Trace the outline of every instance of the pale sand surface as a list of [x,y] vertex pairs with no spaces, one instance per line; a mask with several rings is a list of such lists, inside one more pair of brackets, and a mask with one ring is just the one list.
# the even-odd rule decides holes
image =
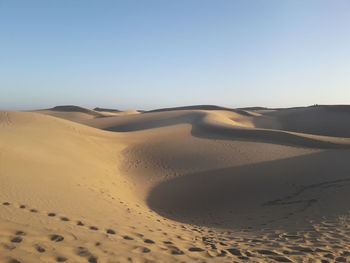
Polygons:
[[350,184],[350,106],[325,106],[275,110],[259,109],[247,111],[195,106],[188,108],[168,109],[143,113],[135,111],[117,112],[94,111],[81,108],[62,108],[32,112],[0,111],[0,262],[12,263],[57,262],[269,262],[350,262],[350,222],[349,218]]

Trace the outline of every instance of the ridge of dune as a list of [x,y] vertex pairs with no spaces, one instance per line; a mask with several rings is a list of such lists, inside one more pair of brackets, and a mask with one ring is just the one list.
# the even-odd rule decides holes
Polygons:
[[94,111],[103,112],[120,112],[122,111],[117,109],[103,108],[97,107],[93,109]]
[[102,117],[105,117],[106,115],[97,111],[92,110],[78,106],[70,105],[66,105],[62,106],[56,106],[52,108],[46,109],[30,111],[33,112],[48,115],[63,119],[69,120],[77,122],[81,122],[82,120],[91,119]]
[[[98,116],[91,114],[87,116],[74,112],[79,112],[94,111],[75,106],[63,106],[57,106],[55,111],[46,111],[38,112],[78,122],[94,127],[115,131],[129,131],[184,123],[199,124],[199,119],[211,121],[204,123],[218,127],[227,126],[253,129],[262,131],[252,134],[251,132],[240,129],[232,133],[233,136],[253,137],[257,139],[261,137],[264,140],[271,138],[273,142],[273,136],[277,137],[277,143],[287,143],[288,140],[295,144],[296,136],[306,137],[302,141],[306,141],[306,144],[315,145],[310,141],[314,139],[336,144],[347,144],[347,139],[335,139],[330,137],[346,138],[350,138],[350,118],[348,114],[350,108],[346,105],[329,105],[287,108],[285,109],[262,109],[262,107],[252,107],[243,109],[230,109],[213,105],[197,105],[181,107],[159,109],[142,113],[138,111],[127,111],[113,112],[97,111]],[[100,119],[95,117],[111,117],[109,119]],[[137,115],[141,116],[124,116],[127,115]],[[70,111],[70,107],[75,109]],[[112,118],[114,117],[124,117],[122,118]],[[342,125],[342,129],[337,128]],[[200,114],[202,113],[206,114],[206,116]]]
[[61,106],[56,106],[52,108],[51,108],[47,110],[56,111],[78,112],[87,113],[95,116],[99,116],[100,114],[99,112],[95,110],[91,110],[83,107],[72,105],[63,105]]
[[181,124],[188,124],[192,125],[192,133],[196,136],[212,138],[219,135],[220,138],[240,138],[250,140],[256,140],[266,142],[306,147],[323,148],[350,148],[350,138],[338,138],[330,136],[326,136],[310,134],[306,134],[299,132],[293,132],[285,130],[263,128],[268,126],[266,120],[262,126],[260,119],[265,118],[260,114],[252,113],[248,116],[239,112],[219,110],[203,111],[205,110],[171,110],[173,111],[150,112],[146,114],[126,116],[122,118],[97,119],[84,121],[83,123],[90,126],[111,131],[126,132],[150,129]]
[[56,106],[50,109],[31,111],[34,112],[44,114],[76,122],[81,123],[85,121],[85,120],[89,120],[99,118],[111,117],[116,116],[122,116],[126,115],[139,114],[140,112],[132,110],[122,111],[116,110],[112,110],[100,108],[96,108],[92,110],[78,106],[70,105],[64,106]]
[[97,111],[103,114],[110,116],[120,116],[134,114],[138,114],[142,112],[135,110],[119,110],[115,109],[101,108],[98,107],[93,109],[95,110],[93,111]]
[[190,110],[194,110],[213,111],[229,111],[237,113],[248,116],[250,116],[250,114],[249,112],[242,109],[234,109],[220,106],[214,105],[195,105],[191,106],[184,106],[178,107],[166,108],[151,110],[144,113],[160,112],[173,111]]

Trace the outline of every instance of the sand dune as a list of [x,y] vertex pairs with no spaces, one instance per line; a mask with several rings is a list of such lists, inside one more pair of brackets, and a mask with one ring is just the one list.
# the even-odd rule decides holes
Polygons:
[[91,119],[98,117],[102,117],[106,116],[104,114],[97,111],[92,110],[77,106],[69,105],[65,105],[67,106],[58,106],[48,109],[33,111],[38,113],[45,114],[73,121],[78,122],[82,120]]
[[105,110],[97,111],[68,106],[33,112],[4,111],[0,112],[0,212],[0,262],[203,262],[348,262],[350,255],[349,223],[350,151],[350,114],[348,106],[323,106],[273,110],[257,108],[235,110],[208,105],[167,109],[142,113],[122,114]]
[[32,111],[33,112],[44,114],[64,119],[80,123],[86,121],[84,120],[89,120],[97,118],[111,117],[116,116],[120,116],[136,114],[140,113],[140,112],[133,110],[122,111],[109,109],[100,108],[96,108],[93,110],[77,106],[71,105],[64,106],[58,106],[48,109]]
[[265,114],[260,118],[256,118],[255,121],[257,127],[268,128],[274,128],[303,133],[339,137],[350,137],[350,106],[344,105],[326,105],[322,106],[303,107],[292,109],[284,109],[272,111]]
[[103,108],[97,107],[93,109],[94,111],[105,112],[121,112],[121,111],[117,109],[113,109]]
[[[196,136],[209,138],[218,136],[223,139],[238,138],[242,138],[248,140],[255,140],[288,145],[296,145],[305,147],[326,148],[350,148],[350,138],[336,138],[329,136],[324,136],[329,134],[329,130],[333,129],[335,123],[325,123],[316,119],[312,115],[311,118],[322,128],[324,127],[325,131],[319,130],[318,135],[310,134],[306,134],[299,132],[291,132],[287,130],[278,130],[276,126],[282,126],[282,121],[276,118],[272,120],[272,117],[252,112],[238,112],[223,110],[213,110],[209,111],[203,110],[179,110],[177,109],[172,111],[168,110],[156,112],[151,112],[136,116],[132,115],[125,118],[115,118],[87,120],[82,122],[87,125],[98,128],[111,131],[126,132],[156,128],[181,124],[190,124],[192,127],[192,135]],[[300,123],[298,131],[308,129],[309,125],[303,126]],[[345,118],[339,120],[338,124],[341,125]],[[283,123],[290,123],[283,119]],[[348,127],[350,132],[350,123]],[[333,115],[328,118],[332,119]],[[319,120],[323,117],[319,116]]]

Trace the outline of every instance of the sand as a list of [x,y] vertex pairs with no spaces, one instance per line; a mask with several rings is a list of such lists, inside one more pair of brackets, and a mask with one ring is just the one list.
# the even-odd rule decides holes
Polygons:
[[148,112],[92,110],[74,106],[67,106],[32,112],[0,111],[0,262],[12,263],[61,262],[100,262],[104,263],[131,262],[350,262],[350,222],[349,218],[350,178],[350,106],[321,106],[284,109],[268,109],[260,108],[232,109],[205,105],[152,111]]

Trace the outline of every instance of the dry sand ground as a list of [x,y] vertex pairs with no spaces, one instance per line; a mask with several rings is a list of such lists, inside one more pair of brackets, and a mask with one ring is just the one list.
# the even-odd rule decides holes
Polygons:
[[236,110],[207,106],[161,110],[146,113],[132,112],[101,112],[72,107],[33,112],[1,111],[0,119],[0,262],[12,263],[65,262],[115,263],[120,262],[350,262],[350,222],[349,218],[350,182],[350,106],[324,106],[274,110]]

